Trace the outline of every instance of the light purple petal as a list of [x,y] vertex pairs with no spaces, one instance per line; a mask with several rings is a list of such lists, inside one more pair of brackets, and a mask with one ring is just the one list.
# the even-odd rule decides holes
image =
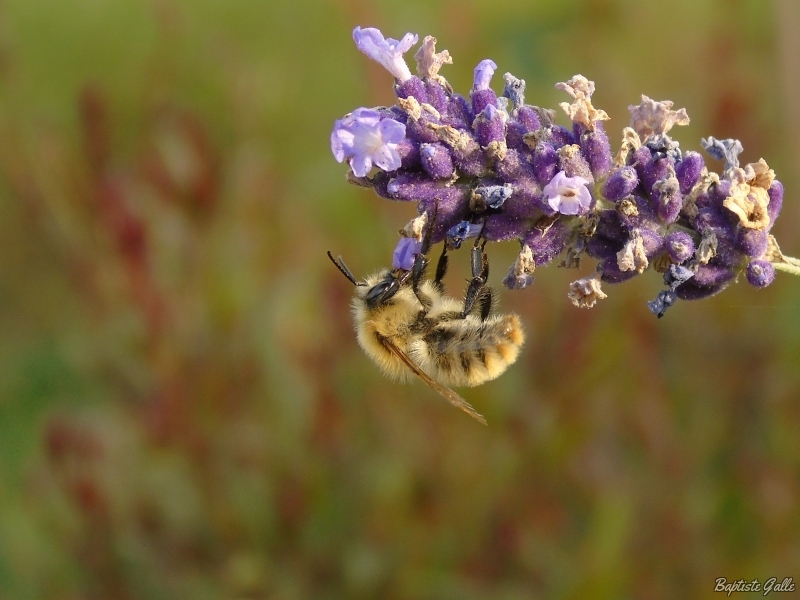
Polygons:
[[380,122],[379,127],[382,139],[387,143],[397,144],[401,142],[405,137],[406,128],[405,125],[392,119],[385,119]]
[[372,161],[376,166],[385,171],[392,171],[400,168],[401,164],[401,159],[396,148],[391,148],[387,145],[384,145],[372,154]]
[[336,160],[340,162],[348,158],[354,174],[359,177],[367,176],[373,164],[387,171],[397,170],[402,164],[397,148],[398,144],[405,138],[405,125],[391,119],[380,119],[380,112],[362,107],[336,121],[331,136],[331,150]]
[[497,65],[490,59],[485,59],[476,66],[474,73],[474,79],[473,90],[481,90],[488,89],[493,75],[497,68]]
[[559,171],[543,189],[544,195],[550,207],[562,214],[569,215],[579,214],[588,209],[591,203],[591,194],[586,186],[590,182],[579,176],[567,177],[564,171]]
[[339,163],[343,162],[347,153],[352,146],[352,134],[346,131],[341,130],[341,120],[336,120],[330,139],[332,152],[335,158]]
[[368,175],[372,167],[372,159],[370,155],[366,154],[357,154],[350,159],[350,165],[353,172],[357,177],[364,177]]
[[406,52],[418,41],[418,35],[407,33],[400,41],[390,38],[384,38],[383,34],[376,28],[364,28],[356,27],[353,31],[353,38],[356,43],[357,48],[369,57],[383,66],[397,79],[401,82],[408,80],[412,77],[411,73],[402,56]]
[[421,253],[422,246],[422,242],[413,238],[401,237],[393,253],[392,267],[396,269],[403,269],[408,271],[412,269],[416,255]]

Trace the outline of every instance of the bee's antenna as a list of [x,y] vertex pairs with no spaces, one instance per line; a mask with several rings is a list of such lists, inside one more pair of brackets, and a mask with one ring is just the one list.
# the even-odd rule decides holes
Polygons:
[[348,268],[344,262],[341,256],[339,256],[335,260],[329,250],[327,254],[330,259],[333,263],[348,280],[352,283],[357,286],[361,286],[366,285],[357,281]]

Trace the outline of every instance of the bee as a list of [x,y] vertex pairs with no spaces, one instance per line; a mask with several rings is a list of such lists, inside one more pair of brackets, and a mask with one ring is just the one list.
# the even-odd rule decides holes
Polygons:
[[471,256],[472,277],[463,300],[445,296],[442,281],[446,273],[448,260],[446,245],[438,262],[434,280],[425,279],[431,226],[411,270],[384,269],[362,281],[356,280],[341,258],[336,259],[328,252],[329,259],[356,288],[351,306],[358,343],[365,352],[390,378],[404,382],[416,376],[455,406],[486,425],[485,419],[470,404],[448,386],[476,386],[500,376],[517,359],[525,336],[517,314],[493,314],[494,296],[487,284],[489,267],[483,244],[475,243]]

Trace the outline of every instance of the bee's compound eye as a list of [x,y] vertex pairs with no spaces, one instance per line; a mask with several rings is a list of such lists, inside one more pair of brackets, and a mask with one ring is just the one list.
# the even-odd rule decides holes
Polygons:
[[387,279],[377,284],[370,289],[365,296],[365,300],[368,306],[373,307],[386,301],[394,295],[399,288],[398,283],[395,279]]

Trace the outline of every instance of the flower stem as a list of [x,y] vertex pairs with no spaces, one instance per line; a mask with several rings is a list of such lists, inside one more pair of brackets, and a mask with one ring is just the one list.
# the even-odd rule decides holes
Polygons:
[[783,255],[785,256],[782,257],[785,262],[791,265],[798,267],[800,267],[800,259],[795,258]]
[[773,267],[777,270],[800,276],[800,260],[794,258],[783,256],[784,262],[773,262]]

